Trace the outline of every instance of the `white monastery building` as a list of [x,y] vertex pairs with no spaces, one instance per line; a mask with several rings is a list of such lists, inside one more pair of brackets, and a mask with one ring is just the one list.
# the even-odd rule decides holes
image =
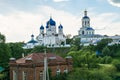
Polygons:
[[84,14],[84,15],[82,19],[82,26],[78,32],[78,34],[80,38],[81,45],[88,46],[90,44],[95,44],[99,41],[104,38],[102,35],[95,34],[95,30],[91,27],[90,23],[90,19],[87,15],[87,11],[85,9]]
[[85,9],[84,14],[84,15],[82,19],[82,26],[78,32],[78,34],[80,38],[81,45],[87,46],[91,44],[93,45],[97,45],[97,41],[98,42],[102,39],[111,38],[113,41],[107,45],[120,44],[120,36],[119,35],[115,36],[104,36],[99,34],[95,34],[95,30],[91,27],[90,23],[90,19],[87,15],[87,11]]
[[52,18],[51,16],[50,19],[47,21],[46,26],[45,28],[42,24],[40,27],[39,31],[40,31],[38,36],[37,36],[35,41],[34,39],[34,35],[31,35],[31,40],[25,44],[23,48],[32,48],[37,45],[45,46],[50,47],[60,47],[62,45],[63,46],[67,46],[66,43],[66,38],[63,32],[63,26],[60,24],[57,28],[56,23]]

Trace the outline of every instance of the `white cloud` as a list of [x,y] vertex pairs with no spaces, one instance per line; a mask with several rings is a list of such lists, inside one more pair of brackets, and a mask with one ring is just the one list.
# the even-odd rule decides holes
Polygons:
[[[61,10],[57,10],[49,6],[39,6],[34,13],[19,11],[15,11],[9,14],[0,14],[0,32],[6,36],[7,40],[7,42],[12,42],[12,41],[16,42],[21,41],[26,41],[30,40],[30,35],[33,33],[36,37],[39,33],[39,28],[41,24],[43,24],[45,28],[46,24],[46,23],[49,19],[51,14],[54,21],[55,19],[57,26],[56,25],[57,28],[60,23],[63,25],[64,29],[64,33],[67,34],[77,35],[79,30],[81,26],[81,19],[83,15],[83,14],[79,16],[71,14],[71,13]],[[118,17],[118,14],[114,13],[108,13],[98,14],[93,12],[96,10],[92,10],[87,12],[89,13],[88,14],[91,19],[91,26],[96,29],[100,29],[95,32],[101,34],[106,34],[111,35],[120,34],[120,26],[119,28],[120,22],[114,22],[117,18],[120,18],[120,17]],[[82,11],[81,13],[83,13]],[[104,28],[105,26],[105,30]]]
[[70,0],[52,0],[55,2],[61,2],[68,1]]
[[115,13],[106,13],[98,14],[90,12],[93,13],[89,16],[91,16],[91,26],[93,26],[94,27],[96,31],[94,31],[98,34],[100,34],[105,35],[105,34],[110,36],[111,35],[115,35],[116,34],[120,35],[120,31],[119,33],[120,29],[120,26],[119,28],[120,22],[117,22],[120,17],[119,18],[119,14]]
[[115,6],[120,7],[120,0],[108,0],[111,5]]
[[51,13],[54,21],[55,19],[57,26],[56,26],[57,28],[60,23],[60,21],[63,26],[64,26],[64,30],[65,34],[77,34],[77,29],[78,31],[76,24],[77,20],[75,16],[67,12],[61,10],[57,10],[51,7],[47,6],[40,6],[39,8],[38,6],[37,13],[31,13],[20,11],[16,11],[13,13],[5,15],[0,14],[0,32],[6,35],[7,41],[7,42],[18,41],[25,41],[25,42],[29,40],[30,40],[30,35],[33,33],[36,37],[39,33],[39,28],[42,23],[45,27],[46,26],[46,22],[49,20],[50,16]]

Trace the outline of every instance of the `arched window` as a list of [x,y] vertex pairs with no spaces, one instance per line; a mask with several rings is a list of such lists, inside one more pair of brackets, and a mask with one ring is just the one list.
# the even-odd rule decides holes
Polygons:
[[13,80],[17,80],[17,73],[14,69],[13,72]]
[[64,70],[64,73],[68,73],[68,69],[66,67]]
[[85,24],[86,26],[86,22],[85,20]]
[[82,35],[84,35],[84,31],[82,31]]
[[57,66],[56,75],[59,75],[61,71],[59,67],[59,65]]
[[27,80],[27,72],[24,72],[23,70],[23,74],[22,78],[23,80]]
[[40,80],[43,80],[43,71],[40,71]]
[[89,25],[89,20],[88,23]]

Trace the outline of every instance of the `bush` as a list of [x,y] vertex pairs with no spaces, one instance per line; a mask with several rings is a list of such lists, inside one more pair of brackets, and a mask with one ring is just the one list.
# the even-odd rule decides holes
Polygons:
[[118,60],[115,60],[111,63],[118,69],[116,70],[120,71],[120,61]]

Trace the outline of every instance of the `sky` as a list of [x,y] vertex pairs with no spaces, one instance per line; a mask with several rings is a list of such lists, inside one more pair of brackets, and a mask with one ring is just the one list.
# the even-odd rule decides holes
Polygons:
[[26,42],[30,40],[31,38],[31,34],[34,34],[35,36],[39,35],[39,29],[41,25],[46,26],[46,22],[50,19],[50,15],[55,22],[56,20],[56,28],[57,26],[57,29],[60,24],[60,22],[63,26],[64,31],[63,29],[65,35],[71,34],[72,36],[77,35],[78,35],[78,30],[82,27],[81,24],[81,20],[84,15],[84,10],[86,9],[88,12],[88,16],[90,17],[91,23],[91,27],[95,29],[95,34],[107,35],[111,36],[116,35],[120,35],[120,0],[0,0],[0,32],[6,36],[6,42]]

